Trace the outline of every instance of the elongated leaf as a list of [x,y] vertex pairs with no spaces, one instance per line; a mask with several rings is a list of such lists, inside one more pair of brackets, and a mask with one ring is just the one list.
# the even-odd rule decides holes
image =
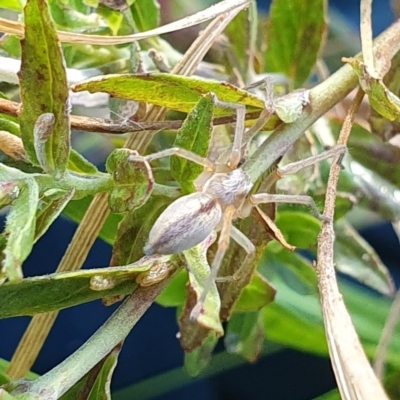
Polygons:
[[[208,149],[212,126],[212,118],[213,106],[210,95],[201,98],[184,122],[175,139],[174,146],[186,149],[202,157],[206,157]],[[184,193],[190,193],[194,191],[193,182],[199,175],[203,171],[203,167],[180,157],[172,157],[170,162],[172,175],[177,182],[179,182]]]
[[185,370],[189,375],[194,377],[200,374],[208,364],[211,358],[212,353],[216,345],[218,340],[218,336],[212,333],[206,337],[201,346],[189,353],[185,354],[184,365]]
[[[139,274],[150,269],[156,262],[168,262],[171,256],[161,257],[147,257],[140,260],[136,263],[125,266],[102,268],[63,273],[59,273],[24,279],[17,285],[6,283],[0,286],[0,296],[3,300],[0,309],[0,318],[22,315],[32,315],[43,312],[58,310],[97,299],[110,296],[125,295],[132,292],[137,285],[134,278]],[[176,263],[176,258],[171,261]]]
[[114,150],[107,159],[106,167],[108,172],[112,174],[115,185],[110,194],[109,199],[109,205],[111,210],[116,213],[131,211],[143,205],[148,199],[153,188],[154,182],[152,171],[150,166],[146,160],[138,156],[137,152],[124,148]]
[[320,228],[320,222],[313,216],[304,212],[290,211],[286,210],[279,212],[276,221],[276,223],[287,241],[292,245],[302,249],[311,248],[317,244],[317,238]]
[[388,295],[393,295],[395,291],[394,283],[387,268],[382,262],[371,246],[364,240],[350,224],[343,220],[335,223],[336,238],[334,247],[335,265],[337,270],[348,275],[383,294]]
[[49,190],[46,196],[41,198],[41,206],[40,210],[38,210],[36,218],[35,237],[35,242],[45,233],[50,226],[61,213],[67,204],[72,198],[74,193],[74,188],[67,191],[53,191],[56,193],[52,194]]
[[229,321],[227,331],[224,340],[225,347],[229,353],[237,354],[240,355],[250,362],[254,362],[258,357],[261,351],[264,338],[263,329],[259,312],[253,312],[249,313],[235,314]]
[[191,314],[199,299],[205,289],[205,284],[210,273],[210,267],[207,260],[206,253],[209,246],[215,241],[216,235],[212,234],[197,246],[183,252],[188,265],[189,283],[187,287],[188,291],[186,302],[179,320],[180,334],[180,343],[185,352],[190,353],[202,345],[208,336],[217,337],[223,335],[223,330],[221,322],[219,318],[220,304],[219,294],[215,283],[210,287],[204,300],[202,312],[198,315],[194,321]]
[[[231,46],[226,50],[228,54],[226,68],[235,68],[241,75],[244,83],[248,83],[248,77],[252,72],[251,70],[255,56],[255,44],[257,36],[257,6],[255,2],[249,4],[248,9],[241,11],[230,23],[225,30],[225,34],[228,38]],[[236,34],[241,31],[240,35]],[[234,54],[234,58],[230,56]]]
[[251,312],[259,310],[274,300],[276,292],[274,288],[271,285],[261,274],[255,273],[252,277],[250,282],[243,290],[234,308],[235,313]]
[[11,282],[15,283],[23,278],[21,267],[22,264],[30,253],[33,246],[34,240],[36,221],[36,211],[38,207],[39,197],[39,189],[37,183],[32,179],[27,179],[25,185],[21,187],[20,192],[17,198],[13,203],[12,208],[7,217],[5,231],[7,238],[7,244],[4,251],[5,257],[3,263],[2,271]]
[[302,256],[296,253],[290,252],[284,249],[275,242],[271,242],[268,244],[258,270],[266,279],[274,285],[281,282],[301,294],[308,295],[317,293],[317,279],[315,271],[312,267],[311,263],[303,258]]
[[138,31],[142,32],[150,30],[155,28],[159,26],[160,18],[160,7],[157,0],[135,0],[130,7],[130,10],[136,27]]
[[268,72],[280,72],[285,74],[294,81],[293,83],[296,88],[302,85],[309,75],[315,64],[323,40],[326,27],[325,16],[325,0],[311,0],[307,1],[295,0],[273,0],[270,8],[269,23],[266,35],[267,50],[264,57],[265,67]]
[[387,88],[381,79],[371,76],[365,64],[359,60],[352,58],[348,59],[343,57],[343,60],[351,65],[357,74],[359,78],[361,88],[367,93],[372,108],[378,113],[390,121],[400,121],[400,99]]
[[[393,137],[397,135],[400,130],[400,121],[389,121],[376,111],[373,109],[370,114],[369,121],[371,125],[372,132],[380,137],[384,141],[388,141]],[[391,61],[390,69],[383,79],[383,83],[386,85],[387,89],[395,95],[398,96],[400,95],[400,51]]]
[[45,0],[28,0],[24,12],[26,28],[24,37],[21,41],[22,54],[21,59],[21,70],[19,74],[21,89],[21,97],[23,105],[20,117],[21,136],[24,142],[24,146],[28,157],[33,164],[37,165],[38,161],[34,146],[34,126],[38,118],[45,113],[52,113],[55,117],[51,135],[47,141],[45,147],[48,162],[57,173],[61,173],[65,171],[69,156],[70,136],[68,111],[68,87],[62,53],[55,29],[50,17]]
[[[166,107],[178,111],[189,112],[193,109],[202,96],[211,92],[215,94],[220,101],[239,103],[249,106],[249,109],[264,109],[264,104],[262,100],[248,92],[237,88],[227,83],[220,83],[215,81],[198,78],[181,76],[161,73],[151,73],[153,74],[129,75],[108,75],[104,77],[95,78],[73,85],[72,90],[78,92],[87,90],[92,93],[97,92],[106,92],[112,96],[132,100],[140,101]],[[216,108],[216,115],[224,115],[229,114],[226,110]]]
[[76,173],[89,174],[95,174],[99,171],[98,170],[95,166],[83,157],[83,156],[73,149],[71,149],[67,166],[68,170],[69,170]]

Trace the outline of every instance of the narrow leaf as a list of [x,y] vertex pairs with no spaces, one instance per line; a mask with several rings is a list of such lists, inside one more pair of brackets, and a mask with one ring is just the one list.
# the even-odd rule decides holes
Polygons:
[[250,362],[256,361],[262,349],[264,338],[263,327],[261,323],[260,312],[252,312],[248,313],[236,314],[229,320],[226,334],[224,338],[224,342],[227,352],[240,355]]
[[206,368],[209,363],[211,359],[212,353],[218,341],[218,335],[212,333],[206,337],[201,346],[189,353],[185,354],[184,365],[185,370],[189,375],[193,377],[197,376]]
[[22,54],[21,59],[21,70],[19,74],[23,107],[20,116],[21,135],[28,158],[32,163],[37,165],[38,161],[34,146],[34,126],[39,116],[45,113],[53,113],[55,119],[53,129],[53,133],[46,143],[46,153],[49,161],[58,173],[64,172],[68,161],[70,141],[68,98],[68,87],[62,53],[55,29],[48,10],[46,0],[28,0],[24,10],[25,28],[24,39],[21,39]]
[[162,257],[146,257],[135,263],[124,266],[119,266],[52,274],[48,275],[23,279],[18,285],[7,283],[0,286],[0,296],[2,300],[2,305],[0,309],[0,318],[7,318],[12,316],[29,315],[62,309],[83,303],[110,296],[125,295],[132,292],[137,285],[135,279],[141,273],[150,269],[158,262],[169,262],[176,264],[177,260],[168,256]]
[[[95,92],[104,92],[116,97],[150,103],[179,111],[190,112],[195,106],[202,96],[211,92],[215,94],[219,100],[227,102],[239,103],[249,106],[249,109],[264,109],[264,102],[253,94],[227,83],[220,83],[215,81],[192,77],[188,77],[163,73],[148,73],[150,74],[132,75],[109,75],[102,77],[95,78],[73,85],[72,90],[76,92],[84,91]],[[227,110],[216,108],[216,115],[228,115]]]
[[65,207],[72,198],[75,192],[74,188],[64,191],[59,191],[51,190],[44,194],[40,200],[41,202],[41,206],[37,213],[36,219],[35,236],[35,242],[45,233],[50,226],[61,213]]
[[32,179],[27,179],[25,184],[21,189],[20,193],[13,203],[12,208],[7,217],[5,232],[7,239],[7,244],[4,253],[5,256],[1,270],[11,282],[15,283],[23,278],[21,267],[22,264],[30,253],[34,243],[36,211],[38,207],[39,197],[39,189],[37,183]]
[[210,273],[210,267],[208,263],[206,254],[208,247],[216,240],[216,234],[212,234],[197,246],[183,252],[188,265],[189,283],[187,287],[188,293],[186,301],[182,313],[179,318],[180,336],[180,343],[185,352],[189,353],[201,346],[208,336],[217,337],[223,335],[223,329],[219,318],[220,304],[219,294],[215,282],[209,289],[203,304],[203,310],[194,322],[190,314],[205,289],[205,284]]
[[278,72],[283,73],[293,80],[294,87],[298,87],[302,85],[308,77],[316,62],[323,40],[326,28],[325,15],[325,0],[311,0],[307,1],[291,0],[273,0],[270,8],[269,21],[268,27],[266,33],[266,39],[267,49],[265,53],[264,60],[266,70],[270,72]]
[[261,275],[256,272],[252,277],[250,282],[243,290],[234,308],[234,313],[250,312],[257,311],[273,301],[275,297],[276,291],[266,279]]
[[341,60],[350,64],[357,74],[359,78],[361,88],[367,93],[371,107],[378,113],[390,121],[400,121],[400,99],[387,88],[381,79],[376,78],[370,75],[365,64],[359,60],[352,58],[344,58]]
[[385,295],[394,295],[395,289],[393,281],[388,270],[374,250],[357,232],[351,225],[344,220],[336,221],[335,228],[336,238],[334,248],[334,255],[335,265],[337,270],[350,276],[364,284],[372,288]]
[[[393,137],[397,135],[400,130],[400,121],[396,120],[392,121],[389,121],[376,111],[373,108],[369,117],[369,121],[371,125],[371,129],[374,134],[378,136],[384,141],[389,141]],[[389,70],[383,79],[383,83],[386,85],[387,89],[395,95],[400,96],[400,51],[391,61],[391,65]]]
[[160,7],[157,0],[135,0],[130,7],[131,14],[134,21],[136,27],[139,32],[144,32],[158,27],[160,20]]
[[[175,139],[174,146],[180,147],[190,151],[203,157],[207,155],[212,126],[212,120],[213,106],[210,95],[201,98],[184,122]],[[203,167],[180,157],[172,157],[170,162],[172,175],[177,182],[179,182],[184,193],[190,193],[194,191],[193,182],[199,175],[203,171]]]
[[99,170],[91,163],[83,157],[83,156],[73,149],[71,149],[67,166],[68,170],[69,170],[76,173],[87,174],[85,175],[96,174]]

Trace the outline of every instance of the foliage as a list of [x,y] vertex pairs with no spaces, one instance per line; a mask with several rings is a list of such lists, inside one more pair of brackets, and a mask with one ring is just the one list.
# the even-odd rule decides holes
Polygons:
[[[119,5],[113,2],[48,0],[27,0],[25,4],[10,0],[2,6],[19,14],[25,25],[17,22],[10,33],[0,18],[0,28],[6,32],[0,44],[1,57],[22,59],[17,81],[0,65],[3,94],[0,100],[0,205],[8,215],[1,237],[0,319],[60,310],[101,298],[106,304],[126,298],[110,319],[76,353],[43,376],[30,380],[17,380],[7,362],[0,363],[0,399],[34,399],[45,393],[49,399],[110,399],[110,380],[124,339],[154,300],[166,307],[177,307],[180,343],[185,354],[184,365],[189,375],[199,375],[219,356],[212,356],[219,337],[223,336],[226,351],[250,362],[267,353],[264,343],[293,348],[328,357],[318,290],[318,278],[313,267],[321,222],[302,205],[264,205],[234,224],[255,244],[255,255],[239,278],[234,275],[247,255],[235,242],[231,243],[223,261],[220,276],[236,278],[214,282],[204,302],[204,312],[194,322],[190,313],[206,286],[211,260],[216,253],[215,232],[205,241],[179,255],[144,255],[143,250],[154,222],[170,203],[204,185],[197,180],[204,168],[179,156],[145,158],[149,154],[178,147],[215,161],[232,142],[232,124],[238,120],[236,113],[219,102],[229,102],[245,106],[246,146],[240,167],[250,176],[254,192],[287,193],[292,195],[308,193],[320,209],[326,192],[327,160],[277,181],[268,173],[278,167],[314,155],[333,143],[345,116],[331,111],[359,84],[368,96],[373,111],[370,117],[360,116],[349,140],[349,154],[344,158],[335,212],[335,263],[338,270],[374,290],[372,295],[355,286],[342,283],[341,290],[368,357],[373,357],[395,288],[389,272],[374,250],[357,234],[350,212],[374,212],[385,220],[398,221],[400,213],[399,202],[398,146],[387,141],[393,137],[400,120],[397,78],[399,49],[388,46],[392,35],[399,34],[395,25],[384,34],[377,46],[392,67],[377,75],[356,56],[332,76],[325,78],[316,72],[316,62],[322,62],[328,27],[324,0],[273,0],[268,16],[259,15],[254,1],[229,1],[159,30],[160,9],[156,0],[135,0]],[[80,270],[84,257],[67,271],[56,271],[51,275],[23,278],[23,264],[34,245],[61,213],[81,224],[81,239],[90,244],[97,235],[113,246],[112,260],[103,268]],[[124,132],[142,129],[142,125],[166,120],[163,127],[130,134],[125,142],[114,138],[115,149],[108,155],[103,173],[70,145],[76,130],[106,132],[111,125]],[[223,37],[213,21],[184,56],[158,35],[215,18],[227,24]],[[71,115],[71,105],[79,96],[99,107],[105,92],[109,108],[128,115],[114,121]],[[393,375],[399,371],[400,335],[394,335],[385,360]],[[103,229],[91,230],[87,221],[98,219],[104,215]],[[214,42],[209,64],[201,60]],[[15,82],[19,89],[21,106],[15,104]],[[101,196],[108,196],[108,208],[102,208]],[[249,133],[255,125],[260,129],[251,137]],[[320,398],[336,398],[336,391]],[[374,301],[374,310],[363,306]],[[167,387],[158,391],[173,389],[174,382]],[[303,251],[289,251],[292,245]]]

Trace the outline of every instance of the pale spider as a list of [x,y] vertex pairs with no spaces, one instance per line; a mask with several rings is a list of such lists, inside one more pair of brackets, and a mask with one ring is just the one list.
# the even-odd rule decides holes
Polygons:
[[[233,143],[230,148],[221,155],[215,164],[210,161],[186,150],[176,147],[164,150],[144,157],[149,162],[159,158],[174,155],[179,156],[203,166],[205,170],[195,183],[197,192],[180,197],[167,207],[158,218],[150,231],[148,241],[144,248],[145,255],[167,255],[180,253],[197,245],[207,238],[214,231],[220,231],[217,251],[212,262],[209,276],[205,284],[204,289],[191,314],[191,319],[196,319],[202,311],[203,303],[210,287],[217,278],[218,272],[225,253],[229,245],[230,237],[246,251],[247,255],[239,271],[251,260],[255,252],[255,248],[251,241],[238,229],[232,225],[232,219],[249,217],[252,208],[255,207],[261,216],[265,217],[258,205],[262,203],[295,203],[308,205],[319,219],[324,218],[318,211],[312,198],[305,195],[288,195],[261,193],[250,194],[253,184],[249,176],[243,169],[239,167],[246,144],[262,127],[263,123],[257,123],[245,133],[245,106],[236,104],[222,102],[213,97],[215,106],[232,108],[236,110],[237,116]],[[275,171],[275,176],[293,173],[322,160],[342,154],[345,150],[345,146],[336,146],[331,149],[313,157],[287,165]]]

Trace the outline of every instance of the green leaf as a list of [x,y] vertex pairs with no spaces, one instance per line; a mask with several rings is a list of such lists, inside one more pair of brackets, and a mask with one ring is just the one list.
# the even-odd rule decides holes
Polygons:
[[[241,75],[244,82],[249,83],[250,74],[254,71],[252,69],[255,53],[257,34],[257,27],[258,23],[257,18],[257,6],[255,2],[251,2],[246,10],[241,11],[228,25],[224,32],[224,33],[228,38],[231,46],[225,51],[229,54],[227,57],[226,67],[231,69],[235,68]],[[240,36],[237,32],[241,32]]]
[[0,287],[0,296],[2,300],[2,305],[0,309],[0,318],[7,318],[12,316],[33,315],[38,313],[58,310],[101,298],[132,293],[137,285],[135,281],[137,275],[150,269],[158,262],[168,262],[173,259],[169,256],[162,257],[146,257],[135,263],[124,266],[118,266],[62,273],[56,273],[48,275],[23,279],[18,285],[7,282]]
[[234,312],[238,313],[255,311],[259,310],[266,305],[273,301],[275,296],[276,291],[266,279],[262,275],[255,273],[252,277],[250,282],[243,290],[239,298],[234,307]]
[[139,32],[143,32],[148,30],[153,29],[159,26],[160,18],[160,7],[157,0],[134,0],[133,4],[130,7],[131,14],[136,28]]
[[7,217],[5,229],[5,233],[7,237],[7,244],[4,253],[5,257],[3,262],[2,271],[11,282],[15,283],[23,278],[21,267],[22,264],[30,253],[33,247],[36,221],[36,212],[39,202],[39,188],[36,182],[32,179],[27,179],[24,186],[20,187],[20,193],[13,203],[12,208]]
[[2,2],[2,8],[8,9],[13,11],[20,12],[22,11],[22,1],[16,0],[5,0],[3,1]]
[[[225,82],[221,83],[215,81],[192,77],[187,77],[163,73],[151,73],[138,75],[109,75],[92,79],[73,85],[72,90],[76,92],[84,91],[88,91],[92,93],[99,92],[104,92],[116,97],[150,103],[179,111],[190,112],[195,106],[202,96],[211,92],[215,94],[219,100],[247,105],[251,109],[263,109],[264,105],[263,101],[250,93]],[[216,107],[216,115],[227,115],[226,110]]]
[[267,339],[284,345],[290,347],[320,355],[326,355],[328,352],[324,330],[322,323],[317,324],[305,320],[295,310],[291,311],[287,308],[276,303],[272,303],[261,311],[265,335]]
[[[372,132],[379,137],[384,141],[389,141],[392,137],[396,136],[400,129],[400,121],[389,121],[372,108],[369,118],[370,123]],[[383,82],[386,86],[388,90],[397,96],[400,96],[400,51],[392,58],[389,70],[383,78]]]
[[109,355],[102,360],[83,377],[71,388],[66,393],[60,397],[60,400],[74,400],[78,399],[97,400],[110,400],[111,398],[110,386],[112,374],[116,366],[118,360],[118,356],[121,348],[121,345],[113,349]]
[[387,88],[381,79],[376,78],[370,75],[365,64],[359,60],[352,58],[344,58],[343,61],[349,63],[357,74],[359,78],[361,88],[365,91],[368,96],[371,107],[378,113],[390,121],[400,121],[400,99]]
[[227,352],[240,355],[250,362],[256,361],[262,349],[264,337],[261,321],[260,314],[259,312],[236,314],[229,320],[226,334],[224,338],[224,342]]
[[89,175],[98,173],[98,169],[91,163],[83,157],[83,156],[73,149],[71,149],[67,166],[68,170],[72,171],[72,172],[84,174]]
[[[197,333],[199,328],[195,325],[201,326],[202,336],[206,333],[207,337],[211,333],[221,336],[223,335],[223,328],[219,317],[220,305],[220,300],[218,291],[215,281],[210,288],[206,288],[207,279],[210,273],[210,267],[207,260],[207,249],[215,240],[217,236],[212,234],[197,246],[183,252],[188,267],[189,283],[187,287],[188,293],[186,301],[182,313],[179,318],[180,336],[180,343],[185,352],[191,352],[202,344],[204,337],[199,341]],[[196,305],[198,300],[202,295],[205,289],[209,289],[202,305],[202,309],[194,322],[191,316],[191,312]]]
[[19,124],[12,118],[6,115],[0,113],[0,130],[3,130],[11,133],[17,136],[20,136],[20,131]]
[[21,98],[23,105],[20,116],[21,135],[28,158],[33,164],[37,165],[38,161],[34,145],[34,127],[37,120],[42,114],[52,113],[55,119],[50,136],[46,142],[45,149],[48,162],[56,173],[64,173],[69,157],[70,135],[69,122],[68,87],[62,53],[55,29],[50,17],[47,7],[47,3],[43,0],[28,0],[24,10],[25,28],[25,35],[21,42],[22,55],[21,60],[21,70],[19,74],[21,90]]
[[[213,104],[210,95],[206,95],[200,99],[194,108],[185,120],[174,141],[175,146],[188,150],[202,157],[206,157],[208,150],[212,126]],[[180,157],[172,157],[170,163],[171,173],[175,180],[180,184],[184,194],[192,193],[194,190],[193,182],[200,174],[205,169],[201,166]]]
[[65,207],[74,195],[74,188],[64,191],[50,190],[44,193],[40,200],[40,209],[38,209],[36,217],[35,237],[34,241],[36,242],[47,230],[50,226],[61,213]]
[[311,0],[307,1],[295,0],[273,0],[271,5],[269,17],[269,22],[266,34],[266,41],[267,49],[264,56],[264,62],[266,70],[270,72],[278,72],[283,73],[293,80],[294,88],[300,87],[308,77],[316,62],[323,40],[326,27],[325,16],[325,0]]
[[341,400],[341,397],[339,391],[336,389],[335,389],[313,399],[314,400]]
[[351,225],[344,220],[336,222],[335,227],[336,240],[334,246],[334,257],[335,265],[337,270],[352,277],[362,283],[372,288],[385,295],[390,296],[394,294],[395,290],[393,281],[388,270],[374,250],[358,233]]
[[209,363],[214,349],[217,343],[218,337],[212,333],[206,337],[201,346],[197,348],[191,352],[185,354],[184,365],[185,370],[189,375],[193,377],[197,376],[206,368]]
[[177,275],[173,277],[171,281],[168,285],[157,298],[156,302],[165,307],[179,307],[183,305],[186,299],[186,286],[188,279],[186,270],[181,270]]
[[309,214],[303,212],[291,211],[286,210],[284,211],[279,211],[276,221],[276,224],[281,231],[287,242],[296,247],[305,249],[314,247],[317,242],[317,238],[320,228],[320,221]]
[[260,263],[258,270],[268,281],[275,285],[281,282],[295,291],[304,295],[308,295],[317,293],[317,277],[315,271],[312,267],[310,262],[306,260],[300,255],[294,252],[290,252],[282,248],[277,242],[269,242],[261,262]]
[[[87,196],[79,200],[70,201],[64,209],[62,213],[73,221],[77,223],[81,221],[89,206],[93,199],[93,196]],[[110,213],[105,222],[98,236],[107,243],[111,245],[114,243],[116,235],[118,224],[122,220],[122,215]]]
[[153,188],[154,182],[152,171],[150,166],[146,160],[142,157],[138,156],[137,152],[124,148],[114,150],[107,159],[106,166],[108,172],[112,175],[115,185],[109,196],[109,205],[111,210],[115,213],[119,213],[127,211],[132,211],[142,206],[147,201],[151,194]]

